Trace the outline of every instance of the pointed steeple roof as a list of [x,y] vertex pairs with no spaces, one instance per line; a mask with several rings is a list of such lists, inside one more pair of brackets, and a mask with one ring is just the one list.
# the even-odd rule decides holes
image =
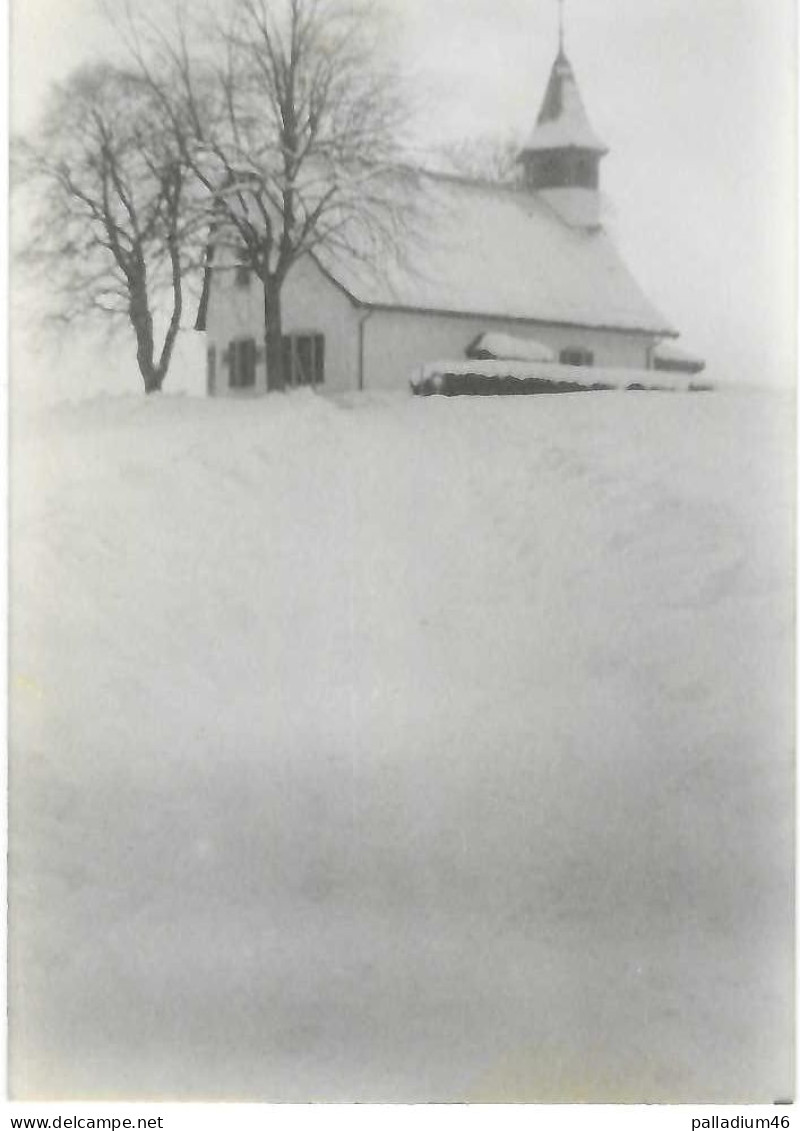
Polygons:
[[564,51],[562,35],[559,51],[553,66],[535,128],[522,152],[575,148],[592,151],[601,155],[608,152],[607,146],[600,140],[590,124],[571,65]]

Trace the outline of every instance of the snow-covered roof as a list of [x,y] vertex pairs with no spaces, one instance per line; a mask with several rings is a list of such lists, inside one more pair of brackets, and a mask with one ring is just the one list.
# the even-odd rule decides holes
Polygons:
[[580,228],[593,228],[601,225],[604,210],[608,208],[605,196],[599,190],[576,186],[571,186],[537,190],[539,195],[559,216],[568,226]]
[[529,151],[551,150],[574,147],[605,153],[609,150],[598,137],[589,121],[571,65],[563,52],[559,52],[553,67],[535,128],[524,148]]
[[534,362],[555,362],[555,353],[552,348],[536,340],[495,332],[489,332],[480,335],[471,345],[468,351],[470,356],[477,357],[482,354],[497,359],[513,359]]
[[705,368],[705,360],[670,342],[663,342],[658,344],[654,352],[655,359],[667,363],[695,368],[699,370]]
[[568,225],[545,200],[524,189],[416,171],[417,216],[412,233],[395,254],[385,254],[375,266],[357,257],[337,258],[320,246],[315,255],[321,266],[355,301],[362,305],[627,330],[674,336],[675,331],[642,292],[607,234],[600,228],[589,230]]

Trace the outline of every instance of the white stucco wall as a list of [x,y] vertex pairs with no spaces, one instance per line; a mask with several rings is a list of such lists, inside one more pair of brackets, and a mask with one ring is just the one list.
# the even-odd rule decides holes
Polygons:
[[657,340],[649,335],[587,329],[573,329],[562,326],[492,319],[393,311],[374,311],[364,326],[365,387],[386,389],[407,387],[411,374],[421,363],[451,358],[464,359],[466,347],[480,334],[489,330],[538,340],[554,349],[557,357],[560,350],[570,347],[584,347],[593,351],[595,366],[647,368],[648,349]]
[[[258,279],[252,276],[249,287],[237,286],[233,269],[221,269],[218,260],[218,269],[214,272],[207,314],[207,345],[217,347],[216,395],[251,396],[266,392],[266,366],[263,354],[264,325],[263,289]],[[356,387],[358,368],[358,323],[360,315],[345,294],[328,279],[310,259],[304,259],[295,264],[285,282],[282,293],[283,333],[322,333],[325,338],[325,390],[337,391]],[[256,367],[256,386],[248,390],[229,389],[229,368],[221,363],[222,355],[233,339],[253,337],[262,352]]]
[[[359,322],[364,322],[364,385],[366,389],[407,389],[411,375],[422,363],[450,358],[463,359],[467,345],[479,334],[491,330],[542,341],[557,352],[570,346],[592,349],[596,366],[647,368],[648,350],[656,341],[651,335],[484,318],[358,308],[308,257],[298,262],[289,274],[281,296],[284,333],[322,333],[325,337],[325,381],[322,391],[333,392],[359,388]],[[217,346],[216,395],[251,396],[266,392],[266,368],[263,353],[263,290],[255,277],[248,287],[237,286],[233,269],[219,269],[214,273],[207,315],[207,344]],[[229,389],[229,368],[222,363],[223,354],[233,339],[252,336],[260,349],[254,389]]]

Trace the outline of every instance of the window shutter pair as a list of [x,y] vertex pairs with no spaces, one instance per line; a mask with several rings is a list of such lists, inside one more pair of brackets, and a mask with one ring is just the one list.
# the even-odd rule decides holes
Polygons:
[[256,348],[254,339],[249,338],[244,340],[240,343],[241,355],[241,384],[245,387],[252,387],[255,383]]
[[324,383],[324,368],[325,340],[323,334],[292,334],[283,336],[282,344],[284,371],[287,386],[315,386]]
[[[323,334],[285,335],[281,344],[286,384],[291,386],[300,385],[321,385],[324,381],[325,357],[325,339]],[[234,339],[219,355],[220,364],[229,368],[228,385],[232,388],[254,387],[255,383],[255,371],[257,366],[264,363],[266,352],[265,345],[256,343],[254,338]],[[209,370],[211,365],[209,350]]]
[[[233,341],[228,348],[224,349],[220,357],[221,363],[225,365],[230,365],[233,354],[237,343]],[[263,361],[264,357],[264,346],[255,347],[255,358],[256,362]]]
[[256,350],[255,340],[251,338],[233,340],[223,355],[223,361],[229,365],[229,388],[245,388],[254,386],[255,382]]

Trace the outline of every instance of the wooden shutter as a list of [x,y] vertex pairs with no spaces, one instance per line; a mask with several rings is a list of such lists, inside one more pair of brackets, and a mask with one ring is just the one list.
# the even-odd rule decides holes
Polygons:
[[300,385],[309,385],[313,384],[314,367],[313,354],[314,338],[308,335],[302,335],[295,338],[296,383]]
[[325,358],[325,339],[323,334],[318,334],[314,336],[314,384],[320,384],[324,383]]
[[250,387],[255,385],[255,343],[254,339],[250,338],[242,341],[240,344],[242,354],[241,363],[241,386]]

